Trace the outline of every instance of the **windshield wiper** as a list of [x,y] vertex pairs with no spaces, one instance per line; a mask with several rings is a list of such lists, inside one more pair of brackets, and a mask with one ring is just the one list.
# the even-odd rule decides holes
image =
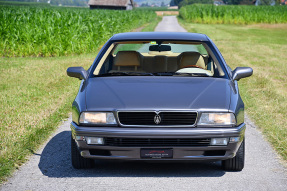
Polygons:
[[98,76],[102,76],[100,77],[105,76],[155,76],[151,73],[135,72],[113,72],[109,73],[106,73],[98,75]]
[[174,72],[159,72],[157,73],[153,73],[154,75],[159,76],[173,76],[174,74]]
[[203,73],[189,73],[173,72],[159,72],[157,73],[153,73],[154,75],[159,76],[189,76],[204,77],[211,77],[207,74]]
[[210,76],[204,73],[189,73],[171,72],[162,72],[154,73],[136,72],[112,72],[110,73],[106,73],[95,76],[95,77],[112,76],[187,76],[204,77],[210,77]]
[[175,72],[174,75],[187,76],[203,77],[210,77],[208,74],[204,73],[185,73]]

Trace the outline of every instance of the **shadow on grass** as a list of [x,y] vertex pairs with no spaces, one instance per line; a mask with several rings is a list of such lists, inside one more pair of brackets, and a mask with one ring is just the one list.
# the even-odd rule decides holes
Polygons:
[[225,171],[221,170],[220,162],[203,162],[191,163],[187,162],[183,163],[174,163],[138,162],[129,162],[107,161],[96,161],[96,167],[92,169],[87,169],[79,170],[75,169],[71,166],[70,151],[70,131],[63,131],[52,138],[46,146],[42,152],[40,162],[38,166],[42,173],[49,177],[55,177],[59,178],[64,177],[219,177],[224,175]]

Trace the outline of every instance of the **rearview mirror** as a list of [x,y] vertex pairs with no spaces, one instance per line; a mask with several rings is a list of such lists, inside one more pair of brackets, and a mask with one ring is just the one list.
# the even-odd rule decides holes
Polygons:
[[232,71],[232,80],[238,80],[238,82],[241,78],[245,78],[251,76],[253,73],[253,69],[249,67],[237,67],[236,69]]
[[86,70],[82,67],[69,67],[67,70],[67,75],[70,77],[74,77],[79,79],[82,80],[82,79],[86,80],[88,76],[88,74]]
[[157,52],[166,51],[171,51],[171,46],[167,45],[152,45],[149,47],[149,51],[159,51]]

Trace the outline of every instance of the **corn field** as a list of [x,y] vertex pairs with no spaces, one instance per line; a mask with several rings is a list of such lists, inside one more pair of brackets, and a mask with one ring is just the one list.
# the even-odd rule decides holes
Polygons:
[[126,11],[104,10],[90,10],[86,8],[56,8],[13,6],[0,6],[0,56],[9,57],[17,56],[21,57],[30,56],[59,56],[64,55],[86,53],[95,51],[109,38],[115,33],[131,31],[131,29],[139,27],[157,17],[154,12],[145,10]]
[[287,23],[287,6],[248,6],[244,5],[230,6],[199,5],[198,5],[188,5],[190,6],[185,6],[181,8],[179,12],[180,16],[185,20],[189,22],[211,24],[245,24],[266,23],[274,24],[277,23]]

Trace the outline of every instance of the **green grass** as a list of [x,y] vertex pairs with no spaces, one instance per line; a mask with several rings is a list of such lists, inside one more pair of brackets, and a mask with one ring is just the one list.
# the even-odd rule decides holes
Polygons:
[[51,7],[47,8],[39,7],[0,6],[0,56],[9,57],[20,56],[18,57],[35,56],[59,56],[95,52],[101,44],[102,44],[115,33],[131,31],[131,29],[139,27],[146,23],[150,22],[157,17],[153,11],[144,10],[126,11],[104,10],[92,10],[84,8],[61,8]]
[[181,18],[182,18],[188,22],[196,23],[215,24],[243,24],[266,23],[287,23],[287,6],[257,6],[249,5],[251,6],[244,5],[238,6],[240,5],[230,6],[232,5],[225,6],[203,5],[189,5],[181,8],[179,12]]
[[153,32],[157,25],[162,19],[161,17],[156,17],[152,22],[144,27],[141,31],[144,32]]
[[[0,115],[0,183],[4,181],[11,173],[27,160],[27,156],[33,153],[51,134],[62,120],[66,119],[71,111],[71,104],[76,95],[80,81],[74,78],[69,78],[66,74],[66,68],[73,66],[81,66],[87,69],[92,63],[97,54],[97,50],[93,53],[78,55],[54,57],[41,57],[11,58],[0,57],[0,75],[1,79],[0,84],[0,107],[2,111]],[[159,19],[155,19],[141,30],[146,31],[153,31]]]
[[1,68],[0,96],[2,112],[0,114],[1,119],[0,124],[0,181],[16,167],[24,162],[26,156],[34,151],[40,143],[48,137],[62,119],[67,118],[67,114],[70,110],[72,100],[76,93],[79,81],[66,76],[66,69],[70,66],[75,66],[80,65],[86,68],[91,64],[95,55],[83,55],[79,56],[62,57],[48,58],[0,58]]
[[252,77],[240,80],[239,83],[241,94],[245,103],[245,107],[248,115],[252,118],[276,150],[282,157],[287,162],[287,120],[286,116],[287,112],[287,83],[286,79],[287,73],[287,54],[285,53],[287,48],[287,38],[281,38],[286,36],[287,24],[275,25],[253,25],[245,26],[241,25],[191,24],[180,19],[181,25],[185,27],[189,32],[195,32],[207,34],[213,40],[220,50],[229,66],[233,69],[239,66],[248,66],[254,68],[254,73]]

